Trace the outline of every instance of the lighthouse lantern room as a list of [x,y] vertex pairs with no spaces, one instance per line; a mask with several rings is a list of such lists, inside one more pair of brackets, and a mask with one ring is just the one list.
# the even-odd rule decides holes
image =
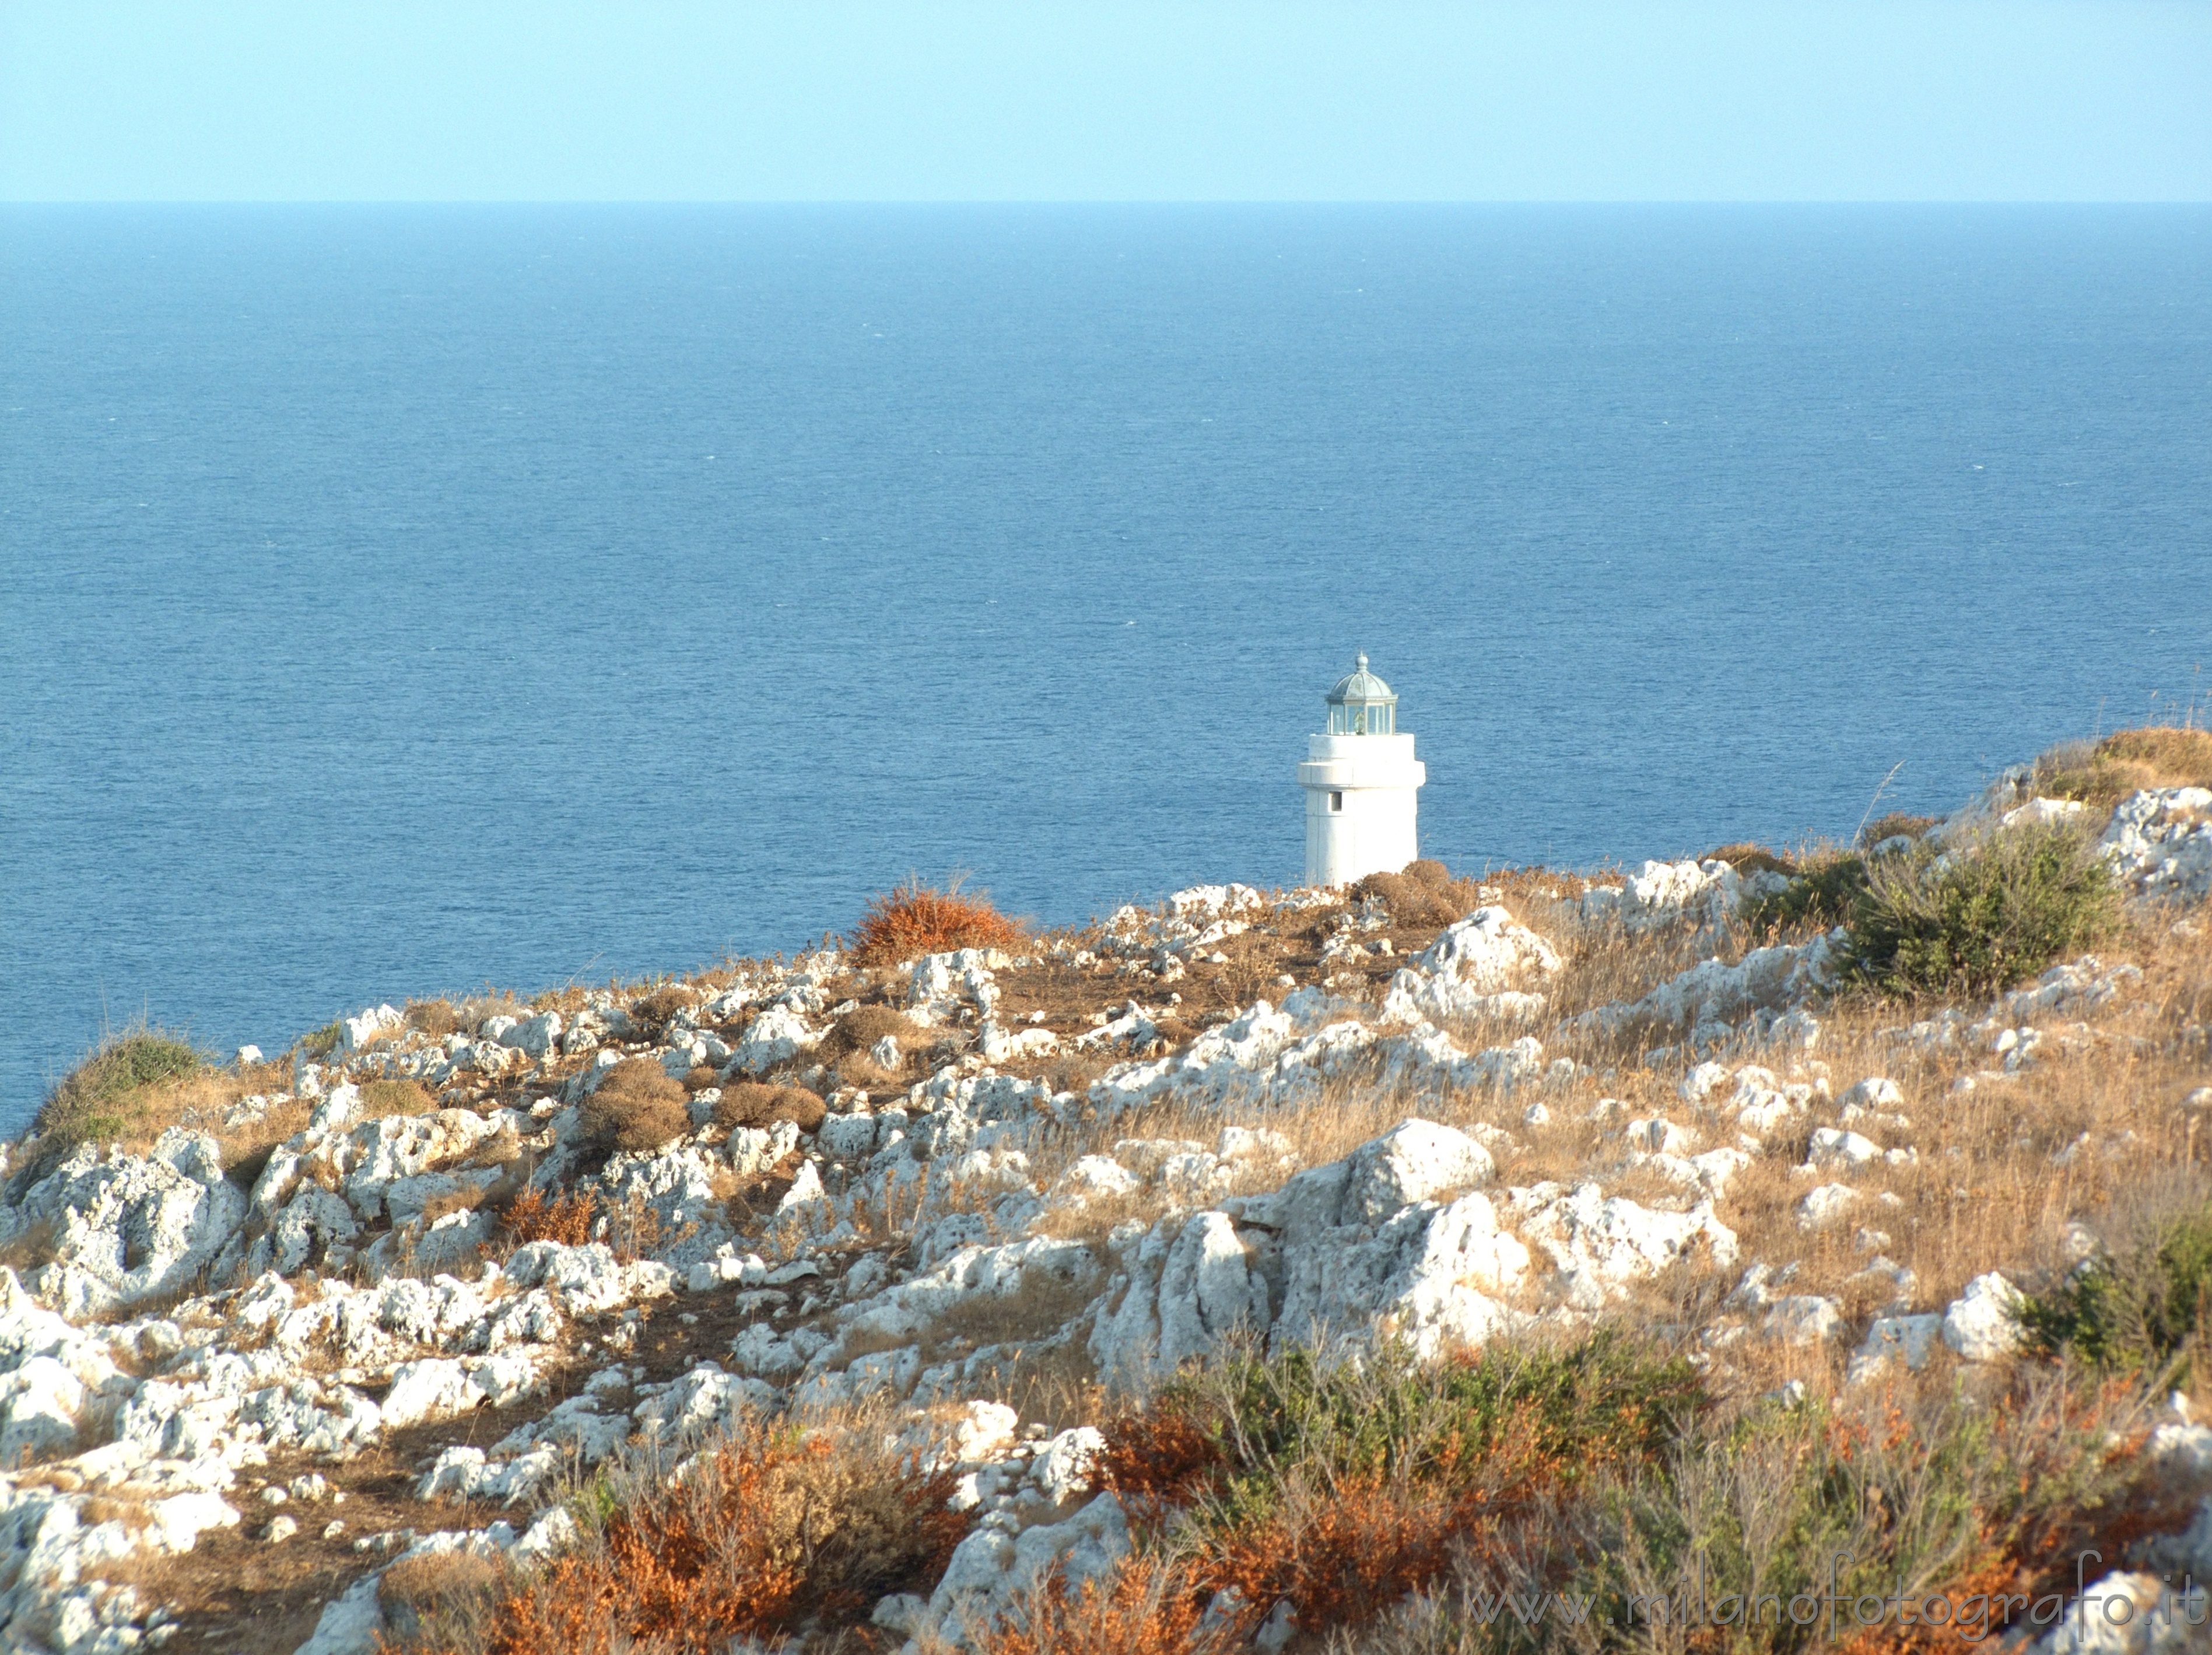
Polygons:
[[1370,671],[1363,652],[1354,670],[1328,691],[1327,731],[1309,736],[1309,759],[1298,767],[1298,779],[1306,796],[1306,884],[1324,886],[1346,884],[1372,873],[1400,871],[1418,857],[1416,793],[1425,781],[1425,767],[1414,758],[1414,737],[1398,729],[1396,695]]

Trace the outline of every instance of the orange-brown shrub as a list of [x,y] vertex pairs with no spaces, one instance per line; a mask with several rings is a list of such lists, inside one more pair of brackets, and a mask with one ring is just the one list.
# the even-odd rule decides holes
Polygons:
[[985,892],[961,895],[957,882],[942,892],[915,881],[872,898],[866,912],[851,940],[853,953],[861,965],[891,964],[934,953],[965,949],[1017,948],[1024,936],[1019,926],[994,908]]
[[648,1151],[657,1149],[692,1130],[684,1090],[653,1058],[634,1056],[611,1068],[582,1107],[582,1123],[589,1135],[618,1151]]
[[805,1088],[755,1082],[742,1082],[726,1086],[715,1104],[714,1118],[718,1126],[732,1129],[738,1127],[766,1128],[787,1119],[809,1134],[817,1129],[828,1112],[822,1098]]
[[410,1000],[404,1009],[403,1015],[407,1026],[436,1038],[441,1038],[461,1031],[465,1025],[460,1010],[450,999],[441,997],[427,1001]]
[[517,1247],[538,1240],[550,1240],[574,1247],[589,1243],[598,1212],[594,1197],[582,1191],[570,1192],[549,1199],[542,1190],[527,1188],[509,1204],[503,1216],[503,1238]]
[[1220,1441],[1182,1409],[1172,1406],[1126,1412],[1107,1423],[1104,1446],[1094,1463],[1098,1485],[1135,1501],[1183,1503],[1227,1461]]
[[1041,1589],[1026,1594],[1007,1622],[984,1630],[972,1640],[976,1655],[1215,1655],[1233,1646],[1226,1622],[1204,1627],[1204,1601],[1178,1571],[1156,1555],[1133,1552],[1120,1561],[1106,1583],[1089,1579],[1072,1593],[1056,1572]]
[[443,1645],[449,1655],[718,1655],[734,1640],[770,1637],[805,1619],[829,1627],[860,1621],[884,1592],[934,1583],[967,1524],[944,1506],[953,1481],[882,1453],[880,1431],[834,1429],[803,1436],[793,1427],[750,1418],[676,1480],[662,1480],[656,1466],[634,1475],[609,1517],[534,1579],[517,1583],[497,1606],[482,1643]]
[[1340,1479],[1332,1488],[1297,1490],[1274,1511],[1230,1531],[1192,1559],[1190,1581],[1200,1594],[1232,1590],[1241,1608],[1237,1622],[1248,1633],[1284,1598],[1294,1603],[1300,1627],[1310,1630],[1357,1626],[1410,1593],[1428,1587],[1443,1574],[1459,1548],[1479,1544],[1484,1516],[1480,1499],[1471,1494],[1370,1474]]

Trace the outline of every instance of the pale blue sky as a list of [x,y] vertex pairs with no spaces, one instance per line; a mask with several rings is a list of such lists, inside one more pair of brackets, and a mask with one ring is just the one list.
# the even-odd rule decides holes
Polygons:
[[179,200],[2167,199],[2212,200],[2212,3],[2113,0],[1758,0],[1758,3],[1308,3],[1290,0],[1061,4],[1030,0],[900,4],[809,0],[772,5],[483,0],[125,3],[119,0],[0,0],[0,198]]

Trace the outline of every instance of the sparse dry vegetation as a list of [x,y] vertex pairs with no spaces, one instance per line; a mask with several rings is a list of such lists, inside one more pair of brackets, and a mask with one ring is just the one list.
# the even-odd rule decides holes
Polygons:
[[[2093,853],[2090,818],[1881,851],[1931,821],[1890,814],[1843,845],[1723,845],[1710,855],[1790,882],[1735,918],[1635,930],[1575,904],[1589,878],[1531,867],[1456,879],[1434,861],[1365,879],[1340,903],[1238,911],[1246,928],[1172,961],[1092,931],[1030,938],[975,896],[908,886],[874,902],[849,958],[815,963],[807,1005],[848,1005],[817,1044],[754,1080],[626,1056],[580,1106],[585,1141],[541,1139],[581,1050],[519,1071],[362,1081],[364,1115],[512,1107],[506,1129],[442,1165],[514,1167],[493,1189],[428,1196],[425,1221],[475,1202],[502,1216],[496,1257],[532,1241],[605,1242],[626,1263],[729,1220],[744,1287],[696,1292],[578,1327],[665,1384],[763,1319],[804,1358],[830,1337],[839,1359],[907,1352],[924,1368],[969,1360],[960,1395],[1009,1401],[1025,1421],[1105,1427],[1104,1478],[1129,1506],[1137,1549],[1096,1581],[1048,1577],[969,1645],[978,1655],[1225,1655],[1290,1615],[1290,1655],[1806,1654],[1811,1634],[1776,1621],[1708,1639],[1632,1622],[1632,1599],[1674,1592],[1697,1558],[1714,1597],[1825,1590],[1828,1555],[1850,1550],[1845,1589],[1967,1594],[2048,1590],[2084,1545],[2108,1550],[2185,1523],[2134,1457],[2150,1409],[2171,1387],[2212,1401],[2212,1185],[2202,1090],[2212,1080],[2212,928],[2199,912],[2125,909]],[[1242,1348],[1139,1396],[1102,1390],[1085,1318],[1140,1235],[1338,1159],[1412,1115],[1468,1129],[1493,1149],[1497,1208],[1547,1182],[1673,1214],[1705,1202],[1737,1241],[1730,1263],[1705,1244],[1609,1289],[1594,1316],[1422,1362],[1391,1348],[1358,1361]],[[945,1508],[949,1483],[891,1454],[883,1418],[810,1415],[802,1424],[749,1419],[681,1480],[641,1450],[568,1487],[581,1539],[530,1571],[463,1555],[410,1560],[382,1583],[390,1655],[890,1647],[902,1635],[866,1625],[883,1592],[927,1592],[969,1519]],[[1562,955],[1537,1020],[1443,1019],[1466,1053],[1535,1035],[1546,1068],[1517,1087],[1418,1080],[1376,1051],[1331,1066],[1296,1098],[1170,1097],[1115,1112],[1085,1095],[1114,1062],[1178,1050],[1260,998],[1328,978],[1337,1018],[1382,1028],[1384,985],[1443,927],[1492,902],[1537,928]],[[720,1171],[672,1219],[583,1184],[611,1152],[655,1149],[690,1136],[696,1094],[714,1087],[714,1129],[823,1126],[830,1110],[897,1107],[884,1123],[920,1132],[941,1087],[902,1093],[957,1056],[956,1078],[997,1068],[1078,1096],[1036,1103],[1013,1177],[948,1133],[902,1176],[871,1184],[867,1134],[817,1164],[847,1230],[777,1204],[806,1155]],[[214,1131],[241,1187],[313,1110],[307,1099],[231,1114],[238,1098],[290,1079],[211,1068],[181,1043],[144,1031],[97,1052],[50,1098],[35,1153],[88,1139],[144,1144],[173,1123]],[[1817,1000],[1818,1043],[1685,1047],[1686,1030],[1577,1025],[1582,1013],[1638,999],[1688,967],[1844,927],[1844,978]],[[1876,1317],[1938,1311],[1992,1269],[2027,1293],[2021,1357],[1845,1379]],[[997,970],[1000,1026],[1051,1028],[1059,1050],[985,1066],[965,1014],[926,1029],[899,1012],[905,959],[959,946],[1021,948],[1036,958]],[[1078,1241],[1090,1260],[862,1328],[846,1306],[967,1244]],[[2040,787],[2100,808],[2132,786],[2212,777],[2211,737],[2142,731],[2045,755]],[[2142,972],[2116,1000],[2034,1016],[2041,1044],[1997,1048],[1990,997],[2089,948]],[[1191,1183],[1151,1173],[1081,1202],[1025,1203],[1084,1158],[1152,1139],[1125,1167],[1215,1142],[1230,1125],[1280,1135]],[[590,1000],[602,1049],[638,1050],[745,972],[738,965]],[[1784,1123],[1745,1136],[1729,1096],[1683,1085],[1705,1055],[1798,1093]],[[1835,1325],[1802,1343],[1777,1335],[1738,1287],[1754,1262],[1790,1292],[1832,1300]],[[456,1033],[515,1003],[410,1001],[408,1031]],[[1534,1629],[1498,1608],[1505,1591],[1601,1606]],[[1144,1021],[1113,1047],[1074,1049],[1073,1039],[1134,1001]],[[1814,1165],[1817,1132],[1847,1126],[1872,1159]],[[1841,1220],[1808,1222],[1808,1190],[1832,1181],[1856,1193]],[[1503,1298],[1523,1312],[1554,1306],[1542,1261]],[[54,1240],[35,1226],[13,1234],[0,1262],[34,1269]],[[480,1423],[410,1444],[399,1488],[441,1441],[497,1441]],[[1931,1639],[1890,1630],[1854,1640],[1847,1655],[1901,1655]],[[1741,1145],[1747,1162],[1696,1183],[1681,1158]],[[1682,1129],[1680,1154],[1648,1155],[1629,1118]],[[1875,1076],[1898,1091],[1846,1115],[1842,1094]],[[552,1155],[569,1168],[550,1186],[507,1193]],[[333,1190],[343,1175],[325,1159],[300,1173]],[[576,1393],[581,1366],[528,1407]],[[532,1002],[580,1011],[574,989]]]
[[2033,789],[2042,795],[2079,801],[2105,812],[2128,794],[2142,788],[2185,787],[2212,788],[2212,732],[2192,728],[2146,727],[2118,732],[2094,743],[2065,743],[2040,756],[2033,768]]

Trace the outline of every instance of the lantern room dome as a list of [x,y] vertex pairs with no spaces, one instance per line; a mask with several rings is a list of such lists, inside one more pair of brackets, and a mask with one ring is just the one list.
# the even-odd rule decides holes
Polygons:
[[1325,698],[1329,709],[1328,730],[1331,734],[1395,734],[1397,697],[1384,681],[1368,670],[1368,658],[1363,651],[1358,655],[1355,671],[1337,682]]

